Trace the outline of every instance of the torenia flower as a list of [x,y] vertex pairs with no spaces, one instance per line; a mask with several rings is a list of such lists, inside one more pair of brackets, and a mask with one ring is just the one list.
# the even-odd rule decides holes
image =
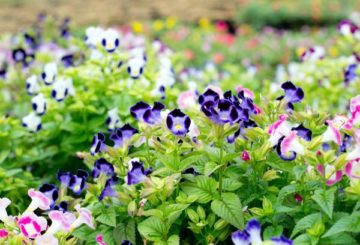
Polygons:
[[349,84],[349,83],[357,78],[356,70],[357,68],[357,64],[353,64],[349,65],[346,69],[344,73],[344,82],[345,84]]
[[97,178],[101,175],[99,174],[104,174],[108,176],[112,176],[115,174],[114,170],[114,166],[110,163],[104,158],[100,158],[95,161],[94,167],[92,171],[91,175],[93,178]]
[[93,138],[92,144],[90,150],[91,155],[94,155],[100,152],[105,152],[107,149],[107,147],[104,142],[105,142],[105,135],[103,133],[99,132]]
[[353,36],[358,39],[360,39],[360,31],[358,27],[353,23],[350,20],[344,19],[337,25],[337,29],[342,35],[347,36]]
[[120,118],[118,115],[118,111],[117,108],[115,108],[113,109],[108,111],[106,120],[106,124],[108,128],[109,131],[114,131],[118,126],[119,128]]
[[72,175],[70,179],[68,187],[75,193],[73,194],[79,195],[86,187],[86,179],[88,178],[88,174],[86,171],[79,169],[76,175]]
[[117,195],[116,191],[113,188],[114,185],[118,182],[118,178],[116,176],[112,176],[107,180],[103,190],[102,191],[99,197],[99,201],[103,200],[106,197],[116,197]]
[[55,203],[59,196],[58,188],[54,185],[45,183],[39,189],[39,191],[43,193],[44,195],[48,197],[48,198],[51,202],[50,207],[53,207]]
[[105,241],[104,243],[103,236],[102,234],[97,234],[96,237],[96,241],[98,245],[107,245],[107,244]]
[[281,85],[281,88],[284,90],[285,94],[285,95],[278,98],[279,99],[285,99],[285,100],[287,103],[287,107],[292,110],[294,109],[293,107],[293,103],[297,103],[301,101],[304,97],[304,92],[301,87],[296,87],[291,81],[287,81]]
[[32,132],[36,132],[40,130],[42,127],[40,116],[39,118],[35,113],[36,112],[32,112],[26,116],[22,118],[22,125],[27,128]]
[[56,63],[49,63],[44,66],[44,69],[41,75],[42,78],[45,84],[46,85],[50,85],[54,83],[57,75],[58,70],[57,67]]
[[0,229],[0,239],[2,239],[8,237],[9,234],[7,230],[5,229]]
[[31,212],[25,214],[18,219],[17,224],[20,229],[21,233],[27,238],[34,239],[42,234],[40,233],[45,230],[47,226],[47,222],[45,218],[44,217],[40,217]]
[[27,209],[27,212],[31,212],[39,208],[42,210],[46,210],[50,209],[51,204],[51,200],[48,196],[43,193],[39,191],[33,190],[35,189],[29,189],[28,193],[29,197],[31,197],[32,200],[30,204]]
[[297,154],[302,155],[306,154],[305,153],[305,149],[303,145],[299,142],[298,137],[296,131],[292,131],[287,135],[281,139],[279,143],[280,147],[277,148],[278,153],[283,160],[294,160]]
[[130,144],[129,143],[131,139],[134,134],[138,133],[138,130],[134,128],[129,124],[125,124],[123,127],[119,128],[112,134],[111,134],[110,138],[114,143],[114,148],[122,147],[124,145]]
[[94,135],[90,150],[91,155],[94,155],[100,152],[105,152],[107,150],[107,146],[105,144],[105,135],[102,133],[100,132]]
[[40,90],[40,86],[38,82],[37,77],[36,75],[34,75],[30,76],[30,77],[26,79],[26,88],[27,92],[29,95],[33,95],[39,92]]
[[141,101],[136,104],[130,108],[131,115],[141,122],[144,122],[151,125],[161,123],[161,111],[165,108],[164,104],[163,104],[159,102],[155,102],[153,107],[152,108],[146,103]]
[[80,204],[77,204],[75,207],[78,213],[78,215],[77,219],[73,222],[71,226],[71,230],[72,230],[78,227],[83,224],[85,224],[90,227],[90,228],[95,229],[94,223],[93,222],[93,218],[91,213],[90,210],[89,210],[85,208],[81,208]]
[[186,134],[189,130],[191,123],[190,117],[185,114],[180,110],[179,109],[175,109],[172,111],[167,115],[166,122],[168,128],[174,135],[179,136],[185,136]]
[[322,142],[334,142],[338,145],[342,145],[340,144],[342,143],[340,130],[344,125],[347,120],[346,117],[342,116],[337,116],[332,120],[327,120],[326,123],[328,126],[327,130],[323,133],[322,138]]
[[343,172],[340,170],[336,170],[335,166],[326,164],[325,166],[320,164],[319,164],[316,166],[319,173],[324,176],[326,180],[326,184],[329,186],[333,185],[338,182],[342,179]]
[[52,220],[51,225],[48,229],[46,233],[47,234],[54,234],[59,231],[70,231],[71,225],[74,221],[75,223],[76,218],[73,214],[69,212],[55,211],[50,211],[49,214],[49,218]]
[[270,140],[271,146],[275,146],[282,137],[287,135],[291,132],[291,128],[292,128],[289,122],[285,120],[289,117],[287,116],[289,115],[283,114],[281,115],[280,115],[278,120],[271,125],[269,127],[268,132],[270,135],[269,142]]
[[52,89],[51,94],[54,99],[59,102],[63,101],[68,95],[72,95],[73,96],[75,94],[74,89],[71,78],[61,78],[55,82]]
[[355,125],[356,125],[360,124],[360,95],[357,96],[351,99],[350,104],[350,111],[351,115],[350,118],[345,125],[344,128],[349,129],[350,129]]
[[91,26],[92,27],[88,27],[85,32],[85,44],[93,48],[94,48],[98,45],[100,45],[101,39],[101,38],[103,35],[104,30],[103,29],[99,27],[95,27]]
[[137,184],[143,182],[152,171],[152,170],[151,166],[150,168],[146,170],[144,167],[142,162],[138,161],[138,159],[133,159],[129,161],[129,168],[130,168],[127,175],[126,182],[129,185]]
[[318,60],[323,59],[325,55],[325,51],[324,47],[320,46],[313,46],[315,47],[311,47],[302,54],[301,59],[303,61],[314,61]]
[[178,96],[177,103],[180,109],[185,110],[183,109],[187,109],[196,105],[196,96],[195,92],[191,91],[187,91],[183,92]]
[[11,201],[7,198],[0,198],[0,219],[3,223],[7,223],[9,221],[9,217],[7,213],[6,209],[11,203]]
[[[246,230],[240,231],[240,230],[233,233],[231,237],[234,245],[254,245],[263,244],[263,241],[261,237],[261,228],[260,224],[257,220],[253,219],[249,221],[248,222],[245,229]],[[293,245],[292,241],[283,236],[282,236],[278,238],[275,237],[271,239],[273,245]]]
[[128,64],[127,71],[131,78],[136,79],[138,79],[142,74],[144,70],[145,65],[145,61],[143,57],[134,57],[136,58],[131,58],[128,62]]
[[356,129],[354,132],[355,145],[353,150],[350,152],[348,154],[346,158],[349,161],[355,160],[360,158],[360,129]]
[[35,240],[35,244],[38,245],[58,245],[59,243],[58,239],[52,234],[46,233],[46,234],[38,236]]
[[102,46],[106,49],[107,52],[111,53],[115,51],[119,45],[120,43],[119,38],[119,34],[116,30],[112,29],[107,29],[106,31],[102,32],[102,37],[101,42]]
[[40,92],[37,96],[33,97],[31,101],[32,103],[33,110],[40,116],[45,114],[47,107],[46,100],[43,94],[41,93]]
[[346,175],[350,178],[355,179],[360,179],[360,158],[359,158],[355,160],[353,160],[348,162],[345,167],[345,171],[344,171]]

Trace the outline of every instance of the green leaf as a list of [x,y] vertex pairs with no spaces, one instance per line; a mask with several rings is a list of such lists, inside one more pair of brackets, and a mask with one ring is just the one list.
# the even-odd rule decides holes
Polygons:
[[297,237],[297,238],[293,240],[293,244],[296,245],[307,245],[311,244],[311,237],[310,239],[309,235],[305,234],[303,234]]
[[299,185],[295,184],[291,185],[289,185],[282,188],[279,193],[277,199],[277,204],[282,204],[282,203],[286,197],[290,194],[298,192],[300,188]]
[[223,179],[223,190],[226,191],[230,191],[230,192],[234,191],[238,189],[242,186],[242,183],[236,180],[228,178],[224,178],[226,179]]
[[113,207],[108,207],[110,208],[103,209],[103,211],[101,215],[96,218],[96,222],[97,221],[101,223],[105,224],[109,226],[115,227],[116,225],[116,215],[115,208]]
[[321,208],[330,218],[332,218],[334,203],[334,201],[335,197],[334,197],[336,190],[335,188],[331,188],[333,189],[326,190],[320,189],[315,191],[314,196],[313,194],[312,198]]
[[180,239],[178,235],[171,235],[168,240],[167,243],[169,245],[179,245],[180,243]]
[[197,176],[195,179],[195,183],[193,182],[185,182],[181,187],[184,192],[189,196],[191,195],[196,196],[198,197],[197,202],[202,203],[207,203],[212,200],[214,195],[218,193],[216,193],[217,187],[217,182],[213,179],[209,177],[205,176]]
[[335,245],[357,245],[359,244],[355,238],[350,235],[346,233],[341,233],[343,234],[339,234],[325,238],[326,239],[321,239],[320,244],[323,245],[330,245],[328,244]]
[[95,231],[89,227],[85,225],[82,226],[74,230],[72,233],[73,236],[81,240],[88,241],[86,240],[91,241],[91,240],[95,241],[96,235],[97,234],[96,231]]
[[276,228],[272,226],[267,226],[269,227],[266,227],[263,233],[263,238],[264,240],[268,240],[272,238],[273,237],[280,237],[282,235],[283,231],[283,227],[281,226],[277,226]]
[[300,232],[305,230],[311,227],[314,223],[320,219],[321,219],[321,213],[315,213],[304,217],[298,221],[297,221],[295,226],[292,232],[291,237],[293,237]]
[[113,230],[113,235],[115,240],[118,245],[119,243],[120,245],[121,241],[126,240],[130,241],[134,244],[136,244],[135,224],[135,222],[134,220],[130,220],[127,224],[121,223]]
[[347,216],[340,219],[323,235],[324,238],[336,235],[339,233],[350,232],[360,232],[360,212],[356,212],[351,215],[352,216]]
[[207,157],[200,153],[201,154],[197,154],[193,155],[187,157],[182,160],[181,161],[178,167],[178,170],[181,171],[182,171],[189,167],[188,166],[200,163],[205,163],[205,162],[207,159]]
[[242,206],[240,200],[236,194],[232,193],[223,193],[221,197],[223,199],[221,200],[214,200],[211,204],[211,208],[215,214],[234,226],[239,229],[243,229],[244,227],[244,220],[242,212]]
[[138,226],[138,230],[142,236],[151,241],[159,241],[164,240],[165,235],[166,237],[167,230],[165,225],[159,218],[155,217],[151,217],[141,222]]

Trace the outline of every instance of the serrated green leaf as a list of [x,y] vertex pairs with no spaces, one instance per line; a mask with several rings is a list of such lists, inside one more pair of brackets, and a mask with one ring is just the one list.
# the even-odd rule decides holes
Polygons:
[[135,223],[135,221],[134,220],[130,220],[127,224],[121,223],[113,230],[113,235],[115,240],[118,245],[119,243],[120,245],[121,241],[126,240],[130,241],[135,245],[136,243]]
[[197,202],[202,203],[207,203],[212,200],[214,195],[216,195],[217,186],[217,182],[213,179],[209,177],[205,176],[197,176],[195,179],[195,183],[187,182],[181,185],[182,190],[189,196],[192,195],[198,197]]
[[234,191],[238,189],[242,186],[242,183],[236,180],[228,178],[224,178],[226,179],[223,179],[223,185],[222,187],[224,191]]
[[290,194],[298,192],[300,187],[296,184],[292,184],[294,185],[289,185],[282,188],[279,193],[277,199],[277,204],[282,204],[282,203],[286,197]]
[[336,189],[334,188],[327,190],[320,189],[315,191],[314,196],[313,194],[312,198],[321,208],[330,218],[332,218],[334,203]]
[[243,229],[244,227],[244,220],[242,212],[242,206],[240,200],[236,194],[230,193],[223,193],[221,197],[221,200],[214,200],[211,204],[211,208],[215,214],[234,226],[239,229]]
[[293,237],[299,233],[300,232],[305,230],[309,228],[317,221],[321,219],[321,213],[315,213],[304,217],[298,221],[297,221],[295,226],[292,232],[291,237]]
[[323,235],[324,238],[336,235],[337,234],[345,232],[360,232],[360,212],[356,212],[351,215],[352,216],[347,216],[340,219]]
[[104,224],[114,227],[116,226],[116,215],[115,208],[113,207],[108,207],[110,208],[103,209],[103,211],[100,216],[97,217],[96,220],[97,221]]
[[138,226],[138,230],[142,236],[151,241],[162,241],[166,235],[166,230],[167,232],[166,226],[159,218],[155,217],[151,217],[141,222]]
[[350,235],[346,233],[341,233],[343,234],[339,234],[325,238],[326,239],[321,239],[320,244],[321,245],[330,245],[328,244],[335,245],[357,245],[359,244],[357,240],[353,237]]

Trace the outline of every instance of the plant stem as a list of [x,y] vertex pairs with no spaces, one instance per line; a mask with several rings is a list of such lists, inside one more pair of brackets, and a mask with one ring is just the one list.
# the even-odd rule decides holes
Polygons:
[[219,163],[221,167],[220,166],[219,179],[219,192],[220,196],[222,194],[223,174],[225,170],[225,164],[223,164],[223,139],[220,139],[220,150]]

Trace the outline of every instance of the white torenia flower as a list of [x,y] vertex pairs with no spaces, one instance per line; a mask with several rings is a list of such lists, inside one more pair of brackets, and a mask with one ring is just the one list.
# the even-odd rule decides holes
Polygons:
[[38,245],[58,245],[59,243],[58,239],[52,234],[46,233],[43,235],[38,236],[35,240],[35,244]]
[[26,79],[26,89],[28,94],[30,95],[34,95],[40,91],[40,86],[38,82],[38,80],[36,75],[34,75],[30,76],[30,77]]
[[93,222],[93,218],[91,213],[90,210],[89,210],[85,208],[81,208],[80,204],[77,204],[75,207],[79,215],[76,220],[72,223],[71,228],[72,230],[78,227],[83,224],[85,224],[90,227],[90,228],[95,229],[94,223]]
[[9,221],[9,217],[7,213],[6,209],[11,203],[10,199],[6,198],[0,198],[0,219],[3,223],[7,223]]
[[55,81],[56,76],[58,71],[56,63],[49,63],[44,66],[44,69],[41,75],[42,78],[45,84],[46,85],[50,85],[54,83]]
[[287,154],[290,152],[294,152],[300,155],[304,155],[305,153],[305,149],[303,145],[299,142],[298,137],[296,131],[291,131],[282,141],[280,145],[281,150],[282,154]]
[[27,212],[31,212],[39,208],[42,210],[48,210],[50,209],[51,201],[45,194],[39,191],[37,191],[33,189],[29,189],[28,192],[29,198],[30,196],[32,200],[30,204],[27,209]]
[[54,83],[51,94],[54,99],[59,102],[63,101],[68,95],[72,95],[72,97],[75,93],[71,78],[61,78]]
[[42,93],[40,93],[36,96],[31,99],[33,110],[40,116],[45,114],[47,107],[46,99]]
[[27,238],[34,239],[39,236],[41,235],[42,231],[44,231],[45,230],[47,226],[47,222],[45,218],[43,217],[38,216],[31,212],[30,213],[26,213],[21,216],[17,221],[17,224],[20,229],[21,233]]
[[120,118],[118,115],[118,111],[117,108],[116,108],[109,110],[107,114],[106,122],[109,131],[113,131],[120,126],[121,123]]
[[322,138],[322,142],[333,142],[337,144],[337,145],[341,145],[341,143],[342,143],[340,130],[344,125],[347,120],[347,118],[343,116],[337,116],[332,120],[327,120],[326,122],[328,126],[327,130],[323,133]]
[[42,126],[40,117],[36,115],[36,113],[35,112],[31,112],[26,116],[22,118],[22,125],[27,128],[32,132],[36,132],[40,130]]
[[269,127],[268,132],[270,135],[269,141],[270,141],[271,146],[275,146],[282,137],[288,135],[291,131],[291,124],[287,121],[285,120],[289,117],[285,114],[281,114],[283,115],[280,115],[278,120],[271,125]]
[[73,214],[69,212],[64,212],[55,210],[49,212],[49,218],[50,218],[52,222],[46,233],[47,234],[54,234],[59,231],[70,231],[71,227],[71,225],[76,219],[76,218]]
[[101,43],[104,48],[105,48],[107,52],[111,53],[115,51],[119,45],[120,43],[119,37],[119,33],[116,30],[112,29],[108,29],[102,33]]

